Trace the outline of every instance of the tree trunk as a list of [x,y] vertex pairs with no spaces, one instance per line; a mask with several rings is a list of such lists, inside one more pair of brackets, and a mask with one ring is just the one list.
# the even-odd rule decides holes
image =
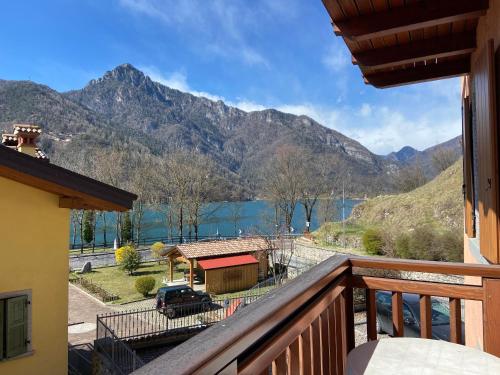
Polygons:
[[181,206],[179,210],[179,217],[178,221],[179,231],[179,243],[182,243],[183,241],[183,207]]
[[122,213],[118,212],[116,214],[116,234],[117,244],[119,248],[121,245],[121,214]]
[[73,210],[72,220],[73,224],[73,237],[72,248],[73,250],[76,246],[76,242],[77,224],[76,215],[76,211]]
[[80,231],[80,251],[82,255],[83,253],[83,213],[82,216],[79,221]]
[[93,215],[93,231],[92,248],[92,253],[94,253],[95,249],[96,230],[96,228],[97,218],[96,213],[94,210]]
[[107,237],[106,220],[106,213],[104,212],[102,212],[103,224],[103,245],[105,249],[107,246]]

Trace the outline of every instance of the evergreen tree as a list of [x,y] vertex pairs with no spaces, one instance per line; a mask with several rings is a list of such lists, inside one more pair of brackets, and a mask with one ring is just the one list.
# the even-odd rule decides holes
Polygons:
[[95,218],[94,211],[85,211],[83,217],[83,242],[84,242],[88,244],[92,243],[94,238],[94,224]]
[[121,235],[121,239],[122,243],[126,243],[131,241],[132,239],[132,224],[130,216],[130,214],[127,210],[122,216]]

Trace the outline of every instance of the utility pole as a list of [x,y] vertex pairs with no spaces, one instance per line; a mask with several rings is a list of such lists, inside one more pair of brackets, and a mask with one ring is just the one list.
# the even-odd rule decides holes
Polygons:
[[342,186],[342,225],[343,237],[343,241],[344,249],[346,246],[345,227],[345,181],[343,181]]

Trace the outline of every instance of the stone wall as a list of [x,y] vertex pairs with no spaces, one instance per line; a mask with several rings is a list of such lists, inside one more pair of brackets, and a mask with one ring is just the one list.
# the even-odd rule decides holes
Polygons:
[[[69,264],[70,270],[77,270],[81,269],[86,262],[91,262],[92,268],[116,265],[115,256],[113,251],[109,252],[102,252],[91,254],[86,254],[70,255],[69,260]],[[146,248],[147,249],[140,249],[138,250],[141,254],[143,261],[149,261],[153,259],[150,249]]]

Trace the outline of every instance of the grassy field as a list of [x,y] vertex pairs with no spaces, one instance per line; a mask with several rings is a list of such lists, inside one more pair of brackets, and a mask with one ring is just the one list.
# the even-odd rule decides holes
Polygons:
[[[163,278],[167,276],[168,264],[163,263],[159,265],[157,262],[142,263],[140,268],[132,275],[128,275],[125,271],[122,271],[118,266],[94,269],[91,273],[80,275],[82,277],[92,280],[92,282],[98,284],[103,288],[109,292],[118,295],[120,298],[112,303],[116,304],[137,301],[145,298],[135,290],[135,281],[138,277],[145,276],[151,276],[155,278],[156,282],[155,287],[152,293],[156,293],[156,290],[163,285],[162,282]],[[179,279],[183,277],[183,269],[184,265],[179,265],[174,273],[174,279]]]

